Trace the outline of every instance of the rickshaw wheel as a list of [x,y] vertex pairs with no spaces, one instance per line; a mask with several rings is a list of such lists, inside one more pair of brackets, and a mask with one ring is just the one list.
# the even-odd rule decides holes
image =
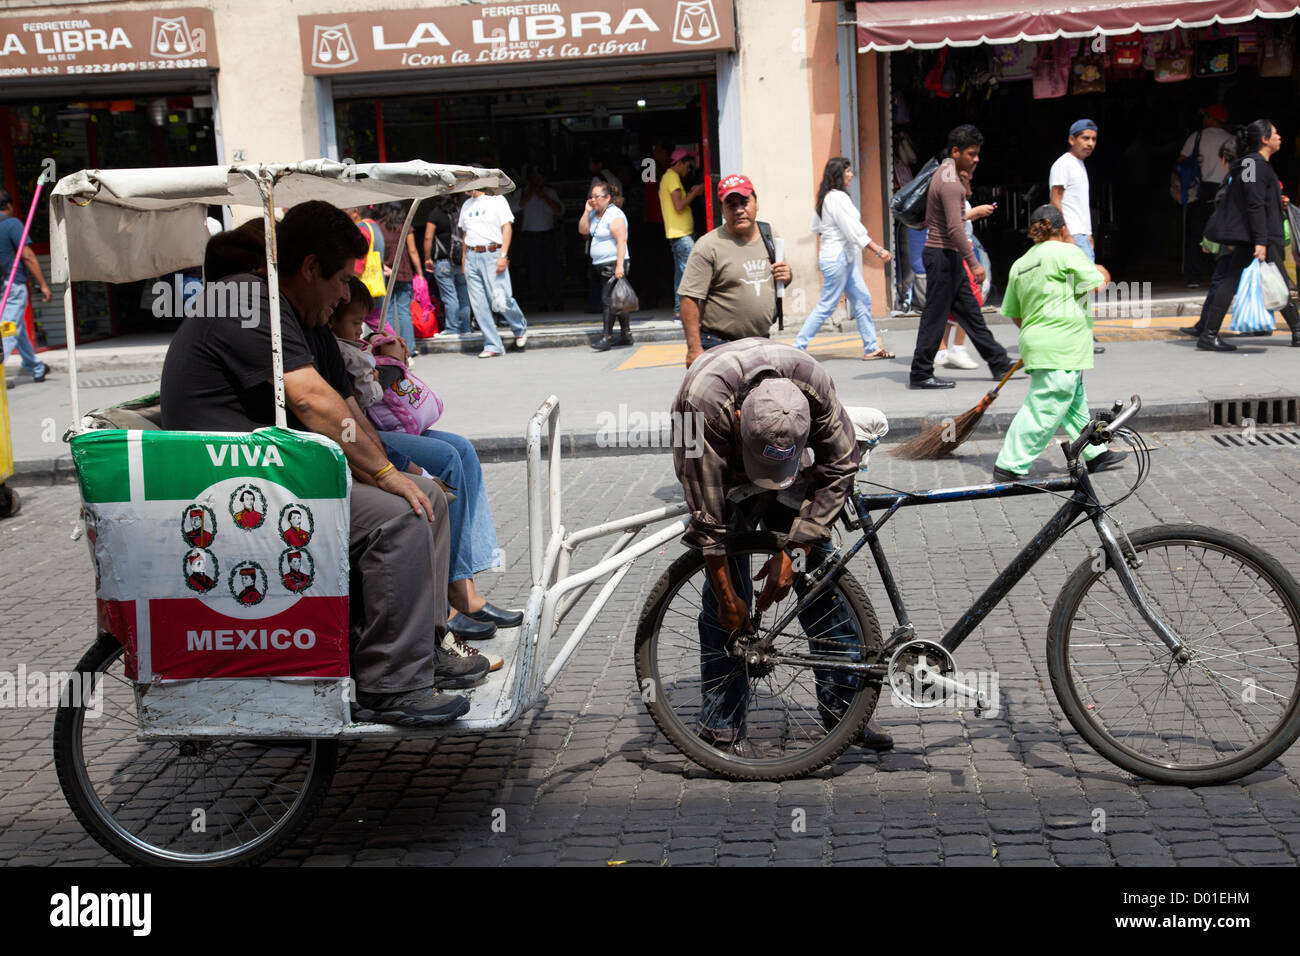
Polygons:
[[103,633],[78,664],[55,713],[54,757],[61,788],[74,814],[92,837],[116,857],[136,865],[175,866],[251,865],[267,860],[292,841],[315,817],[328,792],[337,762],[337,741],[315,739],[233,740],[224,739],[141,741],[136,738],[138,724],[132,684],[125,676],[123,648],[112,636]]

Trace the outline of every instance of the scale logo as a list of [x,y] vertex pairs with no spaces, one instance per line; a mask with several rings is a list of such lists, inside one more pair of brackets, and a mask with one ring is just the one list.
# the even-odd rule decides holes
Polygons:
[[205,32],[203,28],[190,29],[185,16],[175,17],[161,17],[155,16],[152,23],[150,50],[152,56],[170,59],[189,57],[206,51]]
[[717,18],[713,6],[712,0],[679,0],[674,20],[673,41],[680,44],[695,45],[711,42],[718,36]]
[[358,54],[347,23],[335,25],[315,25],[312,46],[312,66],[319,68],[339,68],[351,65],[358,61]]

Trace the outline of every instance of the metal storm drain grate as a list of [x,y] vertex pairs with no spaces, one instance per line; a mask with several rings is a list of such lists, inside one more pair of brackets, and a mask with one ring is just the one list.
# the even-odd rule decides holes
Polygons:
[[1300,449],[1300,431],[1254,432],[1247,430],[1241,432],[1221,433],[1212,435],[1215,442],[1223,447],[1272,446],[1278,445]]
[[101,388],[130,385],[156,383],[160,381],[160,373],[155,370],[134,373],[124,372],[79,376],[79,387],[84,388]]
[[1264,425],[1300,425],[1300,396],[1270,396],[1262,397],[1211,400],[1209,404],[1210,424],[1219,426]]

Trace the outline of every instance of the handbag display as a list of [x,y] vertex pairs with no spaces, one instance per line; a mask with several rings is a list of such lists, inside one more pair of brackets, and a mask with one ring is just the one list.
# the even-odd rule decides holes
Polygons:
[[1235,75],[1237,68],[1237,38],[1232,37],[1198,41],[1195,50],[1195,76],[1201,78]]
[[1037,56],[1033,64],[1033,98],[1038,99],[1058,98],[1066,95],[1069,86],[1070,70],[1070,43],[1060,39],[1041,45]]
[[1077,95],[1095,93],[1104,93],[1106,88],[1105,71],[1105,57],[1099,54],[1090,54],[1075,57],[1071,65],[1071,95]]
[[1037,54],[1038,44],[1031,42],[996,45],[992,48],[993,72],[1001,82],[1031,79],[1033,73],[1033,64]]
[[1164,51],[1156,56],[1154,81],[1163,83],[1184,81],[1191,78],[1193,70],[1193,52],[1188,48],[1183,31],[1175,29],[1168,38]]
[[1140,74],[1143,66],[1143,42],[1141,33],[1128,34],[1130,35],[1111,38],[1111,56],[1110,63],[1115,78],[1131,78]]
[[1293,72],[1295,39],[1293,34],[1287,31],[1272,33],[1262,41],[1259,70],[1259,76],[1271,78],[1291,76]]

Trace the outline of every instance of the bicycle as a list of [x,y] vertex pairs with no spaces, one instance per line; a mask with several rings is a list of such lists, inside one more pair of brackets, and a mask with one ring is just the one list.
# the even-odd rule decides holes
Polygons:
[[[990,707],[987,689],[962,680],[953,654],[1035,563],[1069,532],[1091,521],[1101,546],[1069,576],[1050,613],[1046,649],[1053,690],[1070,724],[1097,752],[1124,770],[1158,782],[1193,786],[1226,782],[1251,773],[1280,756],[1300,735],[1300,587],[1274,558],[1238,536],[1198,525],[1158,525],[1125,534],[1109,514],[1143,484],[1151,467],[1148,447],[1126,423],[1142,406],[1135,395],[1092,421],[1074,442],[1062,441],[1068,476],[917,492],[853,493],[839,519],[847,529],[863,531],[857,542],[798,575],[790,594],[763,615],[751,612],[754,633],[731,634],[723,647],[701,638],[706,569],[698,552],[684,554],[665,572],[647,599],[636,634],[636,674],[651,716],[673,745],[695,762],[729,779],[778,781],[808,774],[840,757],[868,720],[885,685],[906,704],[925,709],[965,699],[977,716]],[[1051,493],[1066,501],[939,641],[917,636],[879,538],[880,528],[903,507],[1025,496]],[[1105,505],[1099,500],[1079,454],[1085,445],[1124,440],[1134,450],[1138,475],[1127,494]],[[846,567],[865,545],[873,557],[897,623],[885,643],[867,593]],[[759,531],[727,538],[733,568],[767,560],[785,544],[783,535]],[[733,706],[723,715],[731,733],[716,729],[719,700],[728,698]],[[818,600],[828,609],[813,616]]]

